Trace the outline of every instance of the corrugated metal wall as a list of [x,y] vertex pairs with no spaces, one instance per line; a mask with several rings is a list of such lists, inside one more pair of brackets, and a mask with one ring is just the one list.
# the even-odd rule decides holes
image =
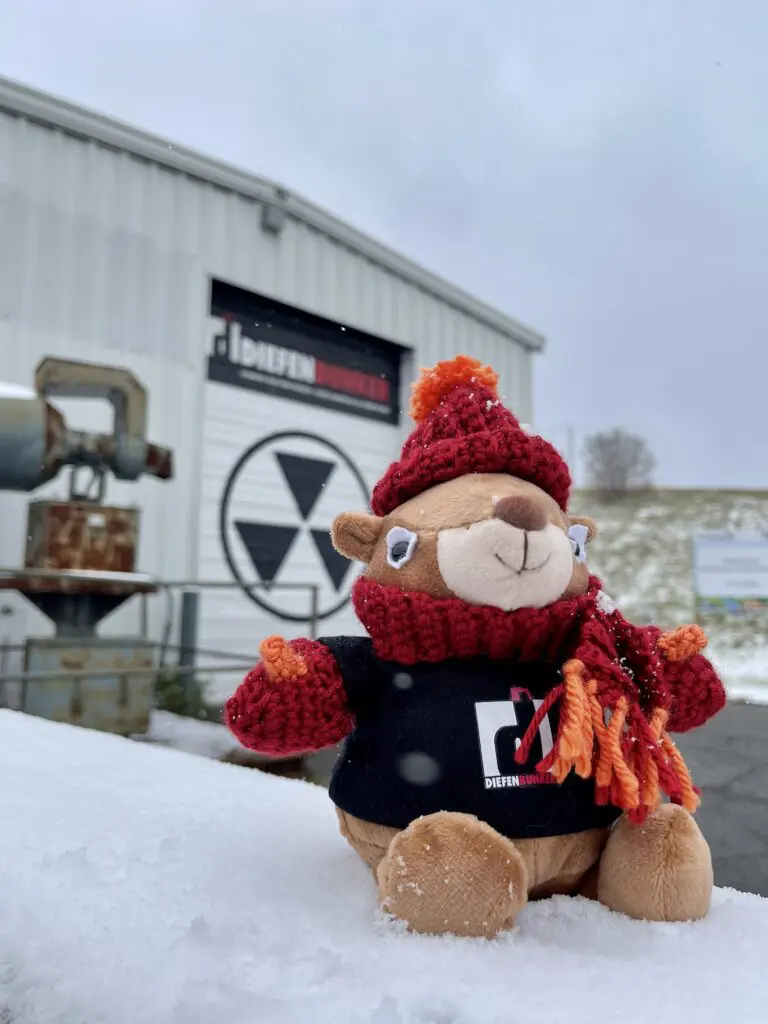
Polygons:
[[[135,486],[110,484],[110,495],[117,501],[137,502],[144,511],[141,558],[142,570],[177,577],[189,574],[196,563],[197,512],[196,497],[200,476],[200,413],[207,334],[208,279],[212,275],[413,348],[415,363],[426,366],[463,350],[493,364],[500,374],[502,391],[524,421],[531,420],[531,354],[503,335],[292,216],[278,237],[261,231],[259,202],[117,149],[0,111],[0,380],[31,384],[34,365],[44,353],[130,366],[149,388],[151,439],[176,449],[177,478],[170,486],[148,481]],[[24,497],[0,495],[0,563],[16,565],[22,553]],[[103,426],[103,415],[80,404],[85,426]]]

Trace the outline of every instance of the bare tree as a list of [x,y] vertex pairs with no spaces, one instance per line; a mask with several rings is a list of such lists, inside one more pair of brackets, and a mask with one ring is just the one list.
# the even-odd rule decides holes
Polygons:
[[652,485],[656,462],[646,440],[619,428],[608,431],[600,432],[587,438],[585,445],[585,454],[590,485],[600,491],[604,496],[618,499],[629,491],[645,489]]

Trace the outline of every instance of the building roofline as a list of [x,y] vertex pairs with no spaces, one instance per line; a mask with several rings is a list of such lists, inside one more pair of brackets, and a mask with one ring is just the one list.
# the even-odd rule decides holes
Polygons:
[[76,136],[93,139],[112,148],[129,152],[155,163],[260,201],[279,205],[289,214],[372,260],[396,275],[414,283],[441,300],[469,315],[531,351],[541,352],[546,344],[545,336],[497,310],[299,195],[274,182],[122,122],[4,77],[0,76],[0,109]]

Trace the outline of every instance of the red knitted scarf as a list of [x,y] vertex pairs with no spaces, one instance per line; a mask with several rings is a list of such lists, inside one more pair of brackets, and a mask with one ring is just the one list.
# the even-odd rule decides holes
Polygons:
[[419,592],[406,592],[360,577],[351,594],[356,614],[372,639],[376,656],[405,665],[471,657],[549,662],[562,667],[561,680],[542,703],[517,752],[518,762],[525,762],[542,718],[560,700],[560,722],[553,749],[536,767],[562,781],[571,770],[595,780],[596,802],[621,807],[638,823],[659,805],[662,793],[693,811],[699,801],[681,754],[665,731],[671,694],[664,681],[664,660],[682,660],[699,651],[705,640],[694,628],[663,636],[658,628],[633,626],[602,600],[600,580],[592,576],[587,594],[556,602],[542,609],[524,609],[509,613],[490,607],[471,606],[456,598],[436,599]]

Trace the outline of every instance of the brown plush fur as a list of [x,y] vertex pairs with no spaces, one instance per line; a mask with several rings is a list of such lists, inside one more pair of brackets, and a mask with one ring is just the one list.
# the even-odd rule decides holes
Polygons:
[[[375,874],[382,906],[414,931],[490,937],[513,925],[525,902],[563,892],[599,899],[605,906],[634,918],[656,921],[678,921],[702,918],[708,911],[713,884],[710,850],[691,815],[680,807],[665,804],[640,827],[621,818],[613,828],[537,840],[509,840],[473,816],[444,811],[418,819],[401,831],[359,820],[338,810],[341,832]],[[367,574],[379,582],[437,597],[454,596],[439,573],[436,538],[441,530],[475,524],[494,515],[528,530],[538,523],[552,523],[566,531],[573,522],[587,526],[590,540],[598,531],[591,519],[565,516],[553,500],[533,484],[508,476],[477,474],[439,485],[402,505],[385,519],[351,512],[338,517],[332,530],[335,547],[348,557],[367,563]],[[395,525],[419,533],[418,555],[397,571],[387,564],[385,534]],[[571,597],[587,592],[589,572],[585,563],[574,560],[572,576],[562,596]]]
[[[438,598],[453,596],[440,575],[436,557],[437,537],[440,530],[470,525],[491,517],[497,503],[510,498],[523,498],[539,506],[546,520],[566,530],[571,524],[580,523],[588,527],[590,539],[597,535],[597,526],[589,517],[565,516],[552,498],[533,484],[500,474],[476,474],[436,486],[405,503],[387,517],[380,518],[362,513],[344,513],[337,517],[332,528],[333,543],[338,551],[351,559],[367,564],[367,575],[385,585],[395,585],[406,591],[417,590]],[[419,555],[408,565],[396,571],[387,563],[385,538],[388,531],[395,526],[405,527],[419,534]],[[589,573],[585,563],[575,563],[572,581],[563,596],[569,597],[584,593],[587,589]]]
[[483,822],[469,815],[443,812],[418,819],[403,831],[365,822],[337,809],[342,834],[375,874],[382,906],[414,931],[490,937],[514,925],[517,915],[527,902],[560,894],[578,894],[598,900],[611,909],[638,919],[654,921],[680,921],[703,918],[708,913],[713,883],[710,851],[693,817],[681,807],[665,804],[640,828],[622,818],[612,830],[598,829],[574,835],[510,842]]

